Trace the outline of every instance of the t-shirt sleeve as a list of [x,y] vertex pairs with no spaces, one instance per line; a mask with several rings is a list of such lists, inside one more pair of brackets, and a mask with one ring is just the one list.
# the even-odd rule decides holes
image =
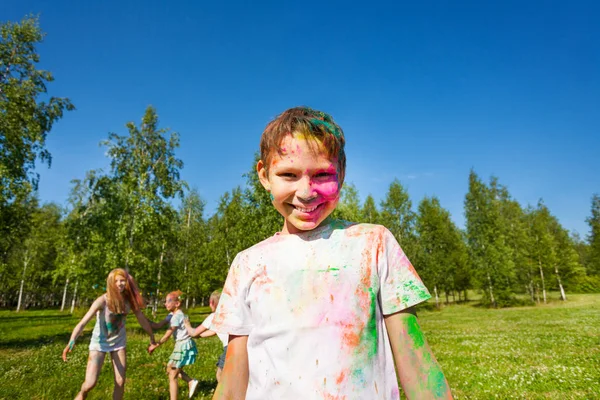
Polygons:
[[382,236],[382,245],[379,250],[378,259],[378,263],[380,282],[380,294],[383,314],[388,315],[405,309],[417,304],[425,301],[431,297],[427,289],[402,249],[390,231],[384,228],[384,232]]
[[248,255],[243,252],[237,254],[231,266],[225,283],[220,298],[210,329],[219,333],[225,333],[233,335],[249,335],[253,328],[251,312],[247,298],[248,294],[253,278],[250,266]]
[[201,324],[201,326],[205,327],[206,329],[210,329],[210,326],[214,318],[215,313],[212,313],[208,315]]
[[184,315],[182,312],[178,312],[178,313],[173,314],[169,321],[170,327],[178,327],[182,326],[184,317]]

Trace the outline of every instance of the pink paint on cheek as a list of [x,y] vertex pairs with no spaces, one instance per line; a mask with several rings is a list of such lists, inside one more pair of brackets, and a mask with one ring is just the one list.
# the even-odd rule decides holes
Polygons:
[[313,184],[312,189],[324,198],[329,199],[333,199],[338,196],[339,190],[339,185],[337,180],[333,181]]

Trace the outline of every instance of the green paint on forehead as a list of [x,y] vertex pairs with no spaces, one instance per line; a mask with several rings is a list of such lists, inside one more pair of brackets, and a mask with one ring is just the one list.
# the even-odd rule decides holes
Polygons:
[[412,315],[408,316],[406,321],[407,325],[407,332],[409,336],[412,340],[414,344],[415,349],[421,348],[425,344],[425,340],[420,327],[417,320],[416,316]]

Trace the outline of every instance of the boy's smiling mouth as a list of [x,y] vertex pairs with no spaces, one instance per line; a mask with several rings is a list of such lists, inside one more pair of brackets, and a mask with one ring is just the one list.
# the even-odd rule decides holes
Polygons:
[[294,205],[292,204],[293,207],[297,210],[303,213],[309,213],[315,211],[322,203],[312,207],[308,207],[308,208],[300,206]]

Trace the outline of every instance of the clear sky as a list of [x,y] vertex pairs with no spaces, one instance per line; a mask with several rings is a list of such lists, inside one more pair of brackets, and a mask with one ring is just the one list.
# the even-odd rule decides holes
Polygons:
[[587,235],[592,194],[600,192],[600,3],[596,1],[457,1],[391,2],[315,1],[83,1],[3,0],[0,5],[0,21],[19,20],[28,13],[39,13],[46,40],[39,48],[42,67],[51,71],[57,80],[48,86],[52,95],[69,97],[77,108],[55,125],[46,142],[54,158],[51,169],[41,168],[40,199],[65,203],[73,178],[83,178],[86,171],[109,166],[99,142],[110,132],[126,134],[125,122],[139,122],[147,105],[156,106],[162,125],[180,133],[182,143],[177,155],[186,163],[181,175],[206,200],[208,214],[214,213],[220,195],[245,181],[242,174],[249,170],[264,125],[279,112],[298,104],[330,112],[346,132],[348,164],[347,181],[355,184],[363,198],[370,193],[380,202],[395,176],[407,187],[415,208],[424,195],[437,195],[459,226],[464,227],[463,203],[471,167],[486,181],[494,174],[524,206],[542,199],[566,228]]

